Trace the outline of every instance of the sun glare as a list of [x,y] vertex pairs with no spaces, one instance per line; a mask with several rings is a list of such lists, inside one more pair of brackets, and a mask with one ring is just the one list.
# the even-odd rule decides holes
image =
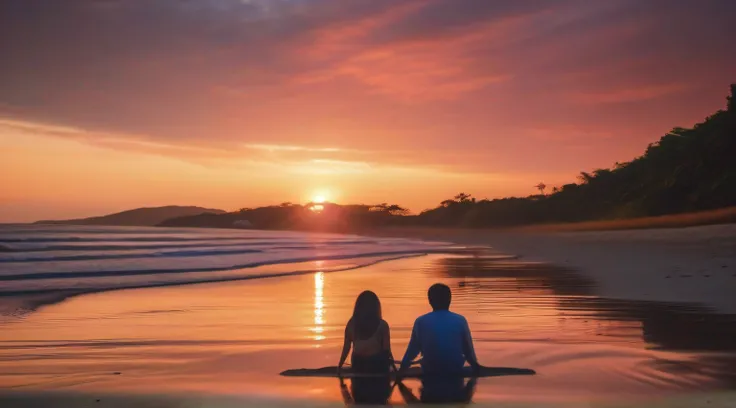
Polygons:
[[312,202],[321,204],[326,202],[326,199],[324,195],[317,195],[313,197]]

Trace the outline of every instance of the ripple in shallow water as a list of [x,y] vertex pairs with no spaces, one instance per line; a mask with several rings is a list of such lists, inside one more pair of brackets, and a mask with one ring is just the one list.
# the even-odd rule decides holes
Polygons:
[[[398,356],[404,351],[414,318],[427,311],[426,290],[433,282],[444,282],[453,289],[453,310],[468,317],[479,357],[487,365],[535,368],[539,374],[533,378],[480,380],[475,391],[475,400],[519,399],[524,400],[634,399],[674,393],[736,389],[736,319],[731,315],[714,314],[702,306],[602,299],[595,296],[595,283],[572,269],[489,258],[434,255],[426,257],[389,262],[350,272],[312,274],[265,280],[111,292],[80,297],[43,309],[3,329],[0,361],[0,382],[36,389],[54,388],[62,377],[65,384],[74,384],[74,373],[85,373],[95,380],[94,390],[130,390],[160,392],[187,390],[230,393],[263,393],[315,399],[341,399],[339,384],[328,380],[301,381],[280,379],[276,374],[284,369],[333,365],[338,356],[343,331],[357,294],[366,288],[376,291],[381,298],[385,319],[391,324],[393,349]],[[119,370],[123,375],[112,380],[98,373]],[[57,376],[53,381],[46,379],[50,370]],[[391,400],[403,401],[396,391]],[[418,391],[417,383],[408,386]]]

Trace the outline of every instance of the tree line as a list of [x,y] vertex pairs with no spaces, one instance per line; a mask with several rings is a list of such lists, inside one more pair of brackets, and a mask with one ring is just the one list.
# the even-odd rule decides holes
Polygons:
[[302,205],[287,203],[281,205],[251,209],[246,208],[234,213],[201,215],[167,220],[162,225],[183,226],[230,227],[236,219],[247,219],[256,228],[354,230],[358,228],[394,225],[478,227],[501,227],[534,224],[629,218],[663,215],[714,209],[736,205],[736,84],[732,84],[725,111],[720,110],[691,128],[676,127],[655,142],[650,144],[642,155],[630,161],[588,172],[581,172],[576,182],[553,188],[550,194],[544,194],[547,187],[543,182],[534,187],[540,192],[526,197],[513,197],[489,200],[476,200],[471,194],[461,193],[450,199],[442,201],[437,207],[412,216],[401,205],[384,203],[376,205],[342,205],[323,203],[317,212],[313,203]]

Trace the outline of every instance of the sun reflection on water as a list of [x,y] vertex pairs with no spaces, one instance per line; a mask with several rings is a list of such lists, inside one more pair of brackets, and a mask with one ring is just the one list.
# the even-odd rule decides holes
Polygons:
[[316,272],[314,276],[314,283],[315,287],[314,296],[314,326],[310,329],[315,335],[313,336],[314,340],[320,341],[326,338],[323,334],[325,321],[324,316],[324,272]]

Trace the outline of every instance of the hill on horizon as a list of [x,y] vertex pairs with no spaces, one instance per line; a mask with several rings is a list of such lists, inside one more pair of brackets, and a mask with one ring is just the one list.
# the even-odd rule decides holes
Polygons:
[[199,215],[204,213],[219,214],[226,213],[223,210],[206,208],[194,206],[173,206],[150,207],[139,208],[106,215],[86,218],[65,220],[46,220],[36,221],[35,224],[88,225],[127,226],[155,226],[170,218]]

